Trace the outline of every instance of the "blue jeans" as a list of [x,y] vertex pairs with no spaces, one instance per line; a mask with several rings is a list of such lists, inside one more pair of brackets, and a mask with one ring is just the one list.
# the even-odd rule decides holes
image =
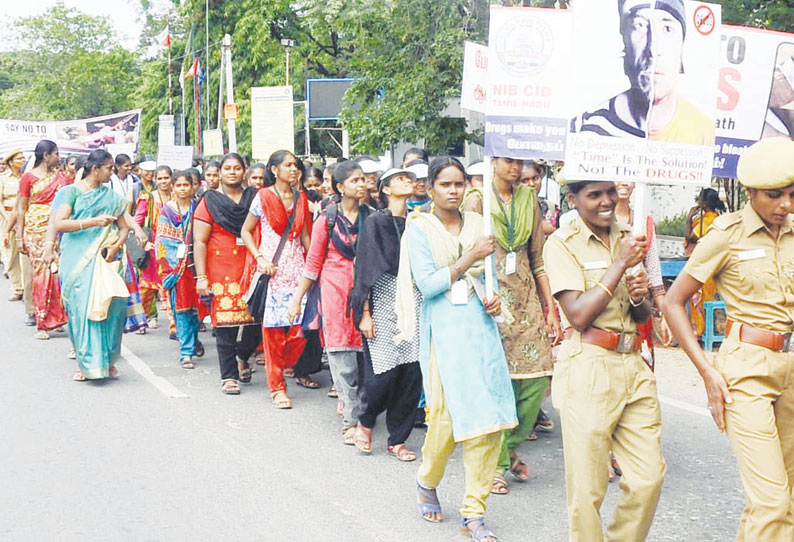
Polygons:
[[196,352],[196,346],[198,339],[198,334],[200,323],[198,317],[198,313],[196,309],[191,309],[177,312],[175,306],[175,301],[176,293],[174,289],[169,292],[169,298],[171,302],[171,307],[175,320],[177,337],[180,344],[180,362],[186,358],[192,358]]

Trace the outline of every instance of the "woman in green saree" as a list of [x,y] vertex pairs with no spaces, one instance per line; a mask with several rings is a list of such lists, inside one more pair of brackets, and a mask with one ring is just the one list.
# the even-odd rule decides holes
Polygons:
[[127,310],[126,305],[128,294],[120,269],[119,251],[129,232],[129,227],[123,216],[128,202],[105,185],[113,172],[113,157],[105,150],[96,150],[90,154],[85,164],[83,178],[64,188],[54,218],[56,231],[63,234],[61,239],[60,272],[62,284],[62,298],[69,317],[69,332],[76,352],[79,368],[72,379],[77,381],[115,377],[118,372],[113,365],[119,354]]

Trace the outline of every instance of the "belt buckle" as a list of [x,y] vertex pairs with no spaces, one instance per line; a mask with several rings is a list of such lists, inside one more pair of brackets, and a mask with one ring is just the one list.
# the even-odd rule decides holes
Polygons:
[[794,352],[794,333],[789,333],[784,336],[783,348],[782,346],[781,351],[783,352]]
[[635,348],[636,337],[635,333],[623,332],[619,334],[618,346],[617,344],[616,352],[623,354],[626,354],[634,352]]

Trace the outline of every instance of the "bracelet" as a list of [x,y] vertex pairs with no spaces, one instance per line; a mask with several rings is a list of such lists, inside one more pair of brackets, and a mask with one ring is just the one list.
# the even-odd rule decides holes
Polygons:
[[53,245],[54,247],[55,243],[54,241],[46,241],[43,243],[46,247],[46,245]]
[[646,298],[644,295],[643,297],[636,305],[632,298],[629,299],[630,301],[631,306],[636,308],[643,304],[645,302]]
[[196,278],[197,281],[202,280],[207,280],[207,275],[197,275]]
[[595,285],[602,289],[610,298],[614,296],[614,293],[605,285],[601,282],[599,281],[595,283]]
[[264,258],[264,256],[260,253],[255,256],[255,260],[258,260],[260,258]]
[[79,230],[82,231],[83,229],[83,224],[82,220],[78,220]]

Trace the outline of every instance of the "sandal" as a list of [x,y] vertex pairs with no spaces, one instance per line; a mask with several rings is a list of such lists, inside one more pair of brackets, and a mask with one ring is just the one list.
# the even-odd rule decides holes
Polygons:
[[224,394],[231,395],[239,395],[241,391],[240,387],[238,383],[235,379],[226,379],[221,382],[221,389]]
[[464,535],[469,537],[476,542],[497,542],[498,540],[494,533],[486,527],[482,516],[478,517],[464,518],[461,525],[462,531]]
[[34,334],[34,338],[37,340],[49,340],[50,336],[48,332],[44,330],[39,330]]
[[547,433],[552,432],[555,426],[554,422],[549,418],[543,410],[539,410],[536,422],[534,426],[535,431]]
[[490,493],[498,495],[505,495],[509,493],[509,488],[507,484],[506,480],[502,474],[496,474],[493,479],[492,486]]
[[182,368],[185,369],[194,369],[195,367],[194,362],[193,364],[192,358],[188,357],[185,357],[180,359],[180,363]]
[[252,371],[250,366],[248,362],[238,362],[239,377],[239,381],[243,383],[251,383],[251,377]]
[[195,351],[195,355],[198,357],[203,357],[205,354],[205,348],[202,342],[197,340],[196,342]]
[[118,377],[119,373],[118,369],[114,366],[109,367],[109,377],[113,379],[119,378]]
[[371,439],[372,429],[364,427],[360,422],[356,428],[356,432],[354,438],[354,445],[359,451],[366,454],[370,454],[372,450],[372,444]]
[[337,407],[336,411],[337,415],[342,416],[344,415],[344,403],[341,401],[337,401]]
[[403,443],[395,445],[391,445],[387,447],[388,454],[395,456],[399,460],[403,462],[411,462],[417,460],[417,454],[411,450]]
[[527,465],[521,461],[515,452],[510,452],[510,459],[511,461],[509,470],[514,477],[520,482],[527,482],[530,478],[530,471]]
[[292,404],[285,390],[280,390],[272,393],[272,401],[275,408],[280,409],[292,409]]
[[332,385],[329,390],[327,394],[328,398],[338,398],[338,393],[335,385]]
[[528,435],[526,439],[528,441],[534,441],[538,440],[538,436],[536,431],[534,430],[528,434]]
[[301,377],[296,378],[296,384],[309,389],[316,389],[320,388],[320,384],[312,379],[311,377],[307,376]]
[[[435,488],[426,488],[417,481],[417,489],[418,493],[417,503],[422,519],[431,523],[441,523],[443,520],[441,506]],[[432,514],[436,515],[435,519]]]
[[79,368],[74,374],[72,378],[73,381],[80,382],[84,382],[88,380]]
[[284,377],[293,378],[295,377],[295,373],[293,368],[287,368],[283,370]]
[[342,429],[342,443],[345,445],[355,445],[355,438],[357,427],[355,426],[349,426]]
[[72,346],[67,354],[67,359],[72,360],[76,360],[77,357],[75,349]]

